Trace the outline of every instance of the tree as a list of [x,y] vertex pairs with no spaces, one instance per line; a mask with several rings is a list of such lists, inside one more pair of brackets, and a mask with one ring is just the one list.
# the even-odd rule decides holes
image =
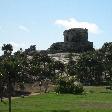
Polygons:
[[37,52],[36,49],[36,45],[31,45],[30,47],[31,48],[25,49],[24,53],[28,55],[32,55]]
[[3,100],[3,76],[1,72],[0,74],[0,95],[1,103]]
[[2,47],[2,51],[4,51],[4,55],[11,55],[11,54],[13,50],[13,48],[11,44],[4,44]]
[[2,82],[4,81],[6,86],[7,86],[8,90],[9,107],[9,112],[11,112],[11,99],[12,93],[14,90],[14,86],[16,82],[21,82],[23,81],[23,77],[27,76],[25,75],[26,69],[26,62],[27,64],[26,60],[25,62],[26,58],[23,54],[19,53],[19,52],[14,55],[11,55],[11,54],[13,50],[13,48],[11,44],[4,44],[2,48],[3,52],[4,50],[4,55],[1,57],[2,59],[0,63],[0,65],[2,65],[1,71],[0,72],[3,74],[4,80],[2,80]]
[[[65,66],[62,62],[58,61],[54,61],[52,68],[54,72],[54,73],[56,77],[56,74],[61,74],[62,76],[62,74],[65,70]],[[56,73],[56,72],[57,72],[58,73]]]
[[107,42],[105,43],[104,44],[100,50],[98,51],[103,54],[102,55],[103,60],[102,58],[103,62],[102,60],[104,68],[105,80],[106,78],[107,82],[111,82],[112,80],[112,42],[108,42],[107,44]]
[[69,58],[67,65],[66,63],[66,67],[67,73],[71,76],[76,76],[77,75],[76,70],[77,63],[76,65],[77,62],[73,59],[73,55],[74,54],[70,53],[68,58]]
[[8,59],[11,60],[9,59],[13,50],[13,48],[11,44],[5,44],[2,46],[2,50],[4,51],[4,57],[6,55],[5,61],[3,61],[7,63],[4,63],[5,67],[4,65],[4,70],[6,74],[5,75],[7,74],[8,76],[8,90],[9,96],[8,94],[9,104],[9,112],[11,112],[11,85],[12,87],[11,79],[10,73],[11,74],[10,70],[11,72],[10,63],[8,63]]
[[78,76],[81,81],[82,82],[86,84],[91,84],[89,85],[96,84],[101,84],[102,79],[103,67],[102,61],[100,55],[101,54],[97,51],[92,51],[94,52],[88,52],[84,53],[81,55],[79,60],[78,61],[78,71],[79,75]]
[[82,94],[83,90],[84,92],[83,86],[80,82],[76,81],[75,77],[67,75],[63,75],[65,76],[60,76],[57,83],[56,90],[54,90],[58,93],[67,93],[78,94]]

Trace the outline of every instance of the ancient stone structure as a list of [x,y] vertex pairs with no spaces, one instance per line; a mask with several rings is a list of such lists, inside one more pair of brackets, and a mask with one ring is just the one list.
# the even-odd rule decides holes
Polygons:
[[47,50],[51,53],[55,53],[66,52],[71,52],[78,53],[88,51],[93,50],[93,42],[89,42],[88,39],[88,29],[78,28],[72,28],[74,29],[65,30],[63,34],[64,36],[64,42],[61,42],[53,43],[49,49]]

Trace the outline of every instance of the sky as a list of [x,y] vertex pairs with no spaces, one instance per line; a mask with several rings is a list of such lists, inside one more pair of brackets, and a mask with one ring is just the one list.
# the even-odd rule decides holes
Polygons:
[[[92,42],[93,42],[94,46],[95,49],[101,48],[102,45],[106,42],[111,42],[112,40],[112,0],[0,0],[0,49],[3,44],[7,44],[9,43],[13,45],[14,49],[14,51],[19,50],[19,48],[27,49],[30,45],[36,45],[38,51],[39,50],[43,50],[49,48],[52,43],[59,42],[63,42],[63,31],[67,29],[74,28],[87,28],[89,31],[88,40]],[[2,53],[1,49],[0,53]]]

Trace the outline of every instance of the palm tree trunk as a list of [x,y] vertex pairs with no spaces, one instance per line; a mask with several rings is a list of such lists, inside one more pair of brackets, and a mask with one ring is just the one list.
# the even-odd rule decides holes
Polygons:
[[9,106],[9,112],[11,112],[11,84],[10,75],[9,77],[9,81],[8,88],[9,96],[8,94]]
[[11,112],[11,95],[9,98],[9,112]]

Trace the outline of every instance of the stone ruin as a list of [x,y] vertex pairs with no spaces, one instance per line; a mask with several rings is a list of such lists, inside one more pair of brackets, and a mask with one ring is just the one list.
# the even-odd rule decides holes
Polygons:
[[83,52],[90,51],[94,49],[93,46],[93,42],[89,42],[88,39],[88,29],[84,28],[86,29],[80,28],[75,28],[67,30],[66,29],[63,33],[64,37],[64,42],[57,42],[52,44],[48,50],[48,52],[53,53],[67,52],[71,52],[78,53]]

